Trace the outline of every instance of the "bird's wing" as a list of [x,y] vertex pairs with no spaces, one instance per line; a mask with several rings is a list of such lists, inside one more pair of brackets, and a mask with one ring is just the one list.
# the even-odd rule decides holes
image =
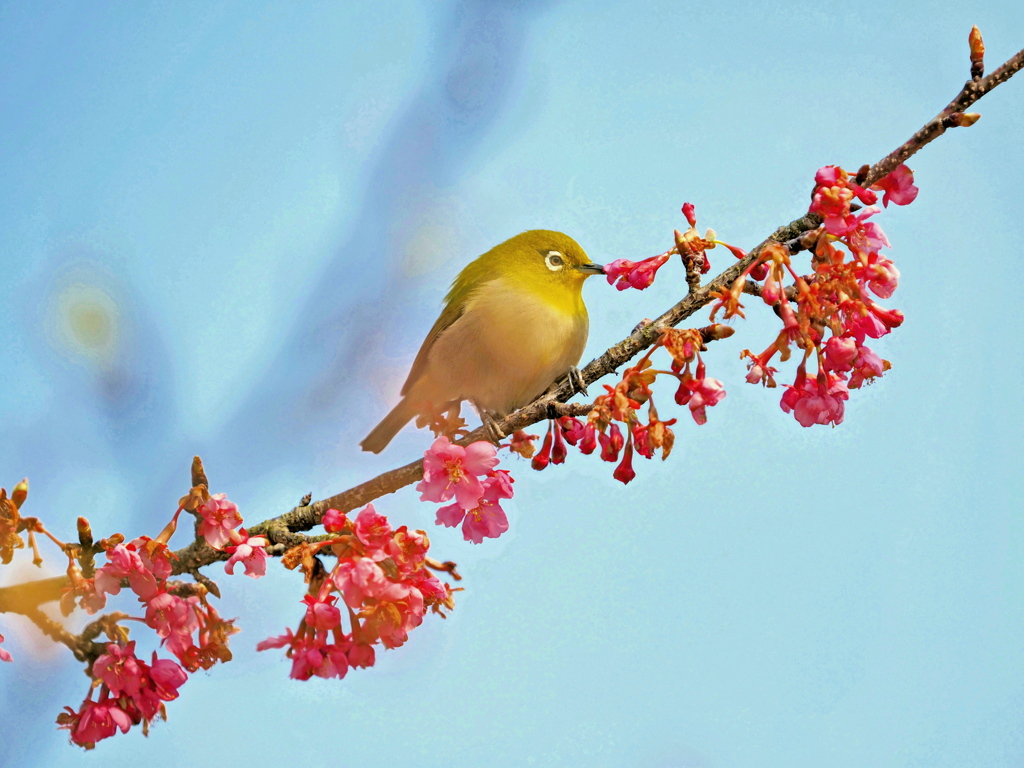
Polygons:
[[402,396],[406,395],[423,374],[426,368],[428,355],[433,345],[442,332],[453,324],[462,316],[465,306],[463,302],[449,301],[426,337],[414,361],[406,381],[401,391]]
[[487,264],[488,252],[467,265],[455,278],[444,300],[444,308],[423,343],[415,359],[401,393],[404,397],[425,372],[430,349],[440,335],[463,315],[467,305],[475,294],[487,283],[493,279],[492,270]]

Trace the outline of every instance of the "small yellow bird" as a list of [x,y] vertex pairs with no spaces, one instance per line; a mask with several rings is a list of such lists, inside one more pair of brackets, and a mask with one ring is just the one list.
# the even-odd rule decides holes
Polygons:
[[380,453],[406,423],[419,414],[437,413],[465,400],[475,405],[486,425],[535,399],[560,377],[567,375],[582,389],[582,380],[576,368],[588,339],[589,319],[582,297],[583,282],[590,276],[605,273],[602,265],[591,263],[585,252],[571,237],[556,231],[531,230],[512,237],[474,260],[456,277],[445,299],[444,308],[421,347],[401,392],[403,398],[361,443],[362,450]]

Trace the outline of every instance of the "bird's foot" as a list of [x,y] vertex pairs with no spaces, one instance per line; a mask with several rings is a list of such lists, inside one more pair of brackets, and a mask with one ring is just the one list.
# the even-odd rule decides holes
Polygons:
[[586,384],[581,372],[576,366],[570,366],[567,373],[567,380],[574,393],[580,393],[586,396],[588,396]]
[[500,428],[497,420],[486,410],[480,408],[480,414],[483,425],[491,442],[497,445],[506,436]]

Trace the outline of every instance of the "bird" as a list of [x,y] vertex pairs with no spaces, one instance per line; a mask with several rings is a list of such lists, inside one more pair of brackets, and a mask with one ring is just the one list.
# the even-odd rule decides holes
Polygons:
[[529,230],[509,239],[476,258],[458,274],[445,298],[441,314],[429,332],[416,357],[401,392],[401,400],[359,445],[364,451],[380,453],[404,425],[417,416],[435,414],[468,400],[476,408],[495,443],[502,436],[495,421],[539,397],[556,381],[567,375],[580,391],[584,382],[576,367],[581,358],[589,332],[589,317],[581,293],[587,277],[604,273],[604,266],[592,262],[578,242],[564,233],[548,230]]

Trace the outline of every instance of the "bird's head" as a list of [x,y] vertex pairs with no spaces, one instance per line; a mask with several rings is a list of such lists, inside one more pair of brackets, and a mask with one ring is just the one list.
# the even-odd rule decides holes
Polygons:
[[496,276],[541,294],[571,292],[578,295],[584,281],[590,276],[604,273],[603,266],[592,262],[577,242],[567,235],[559,232],[546,230],[531,230],[517,235],[497,246],[480,258],[481,264]]

